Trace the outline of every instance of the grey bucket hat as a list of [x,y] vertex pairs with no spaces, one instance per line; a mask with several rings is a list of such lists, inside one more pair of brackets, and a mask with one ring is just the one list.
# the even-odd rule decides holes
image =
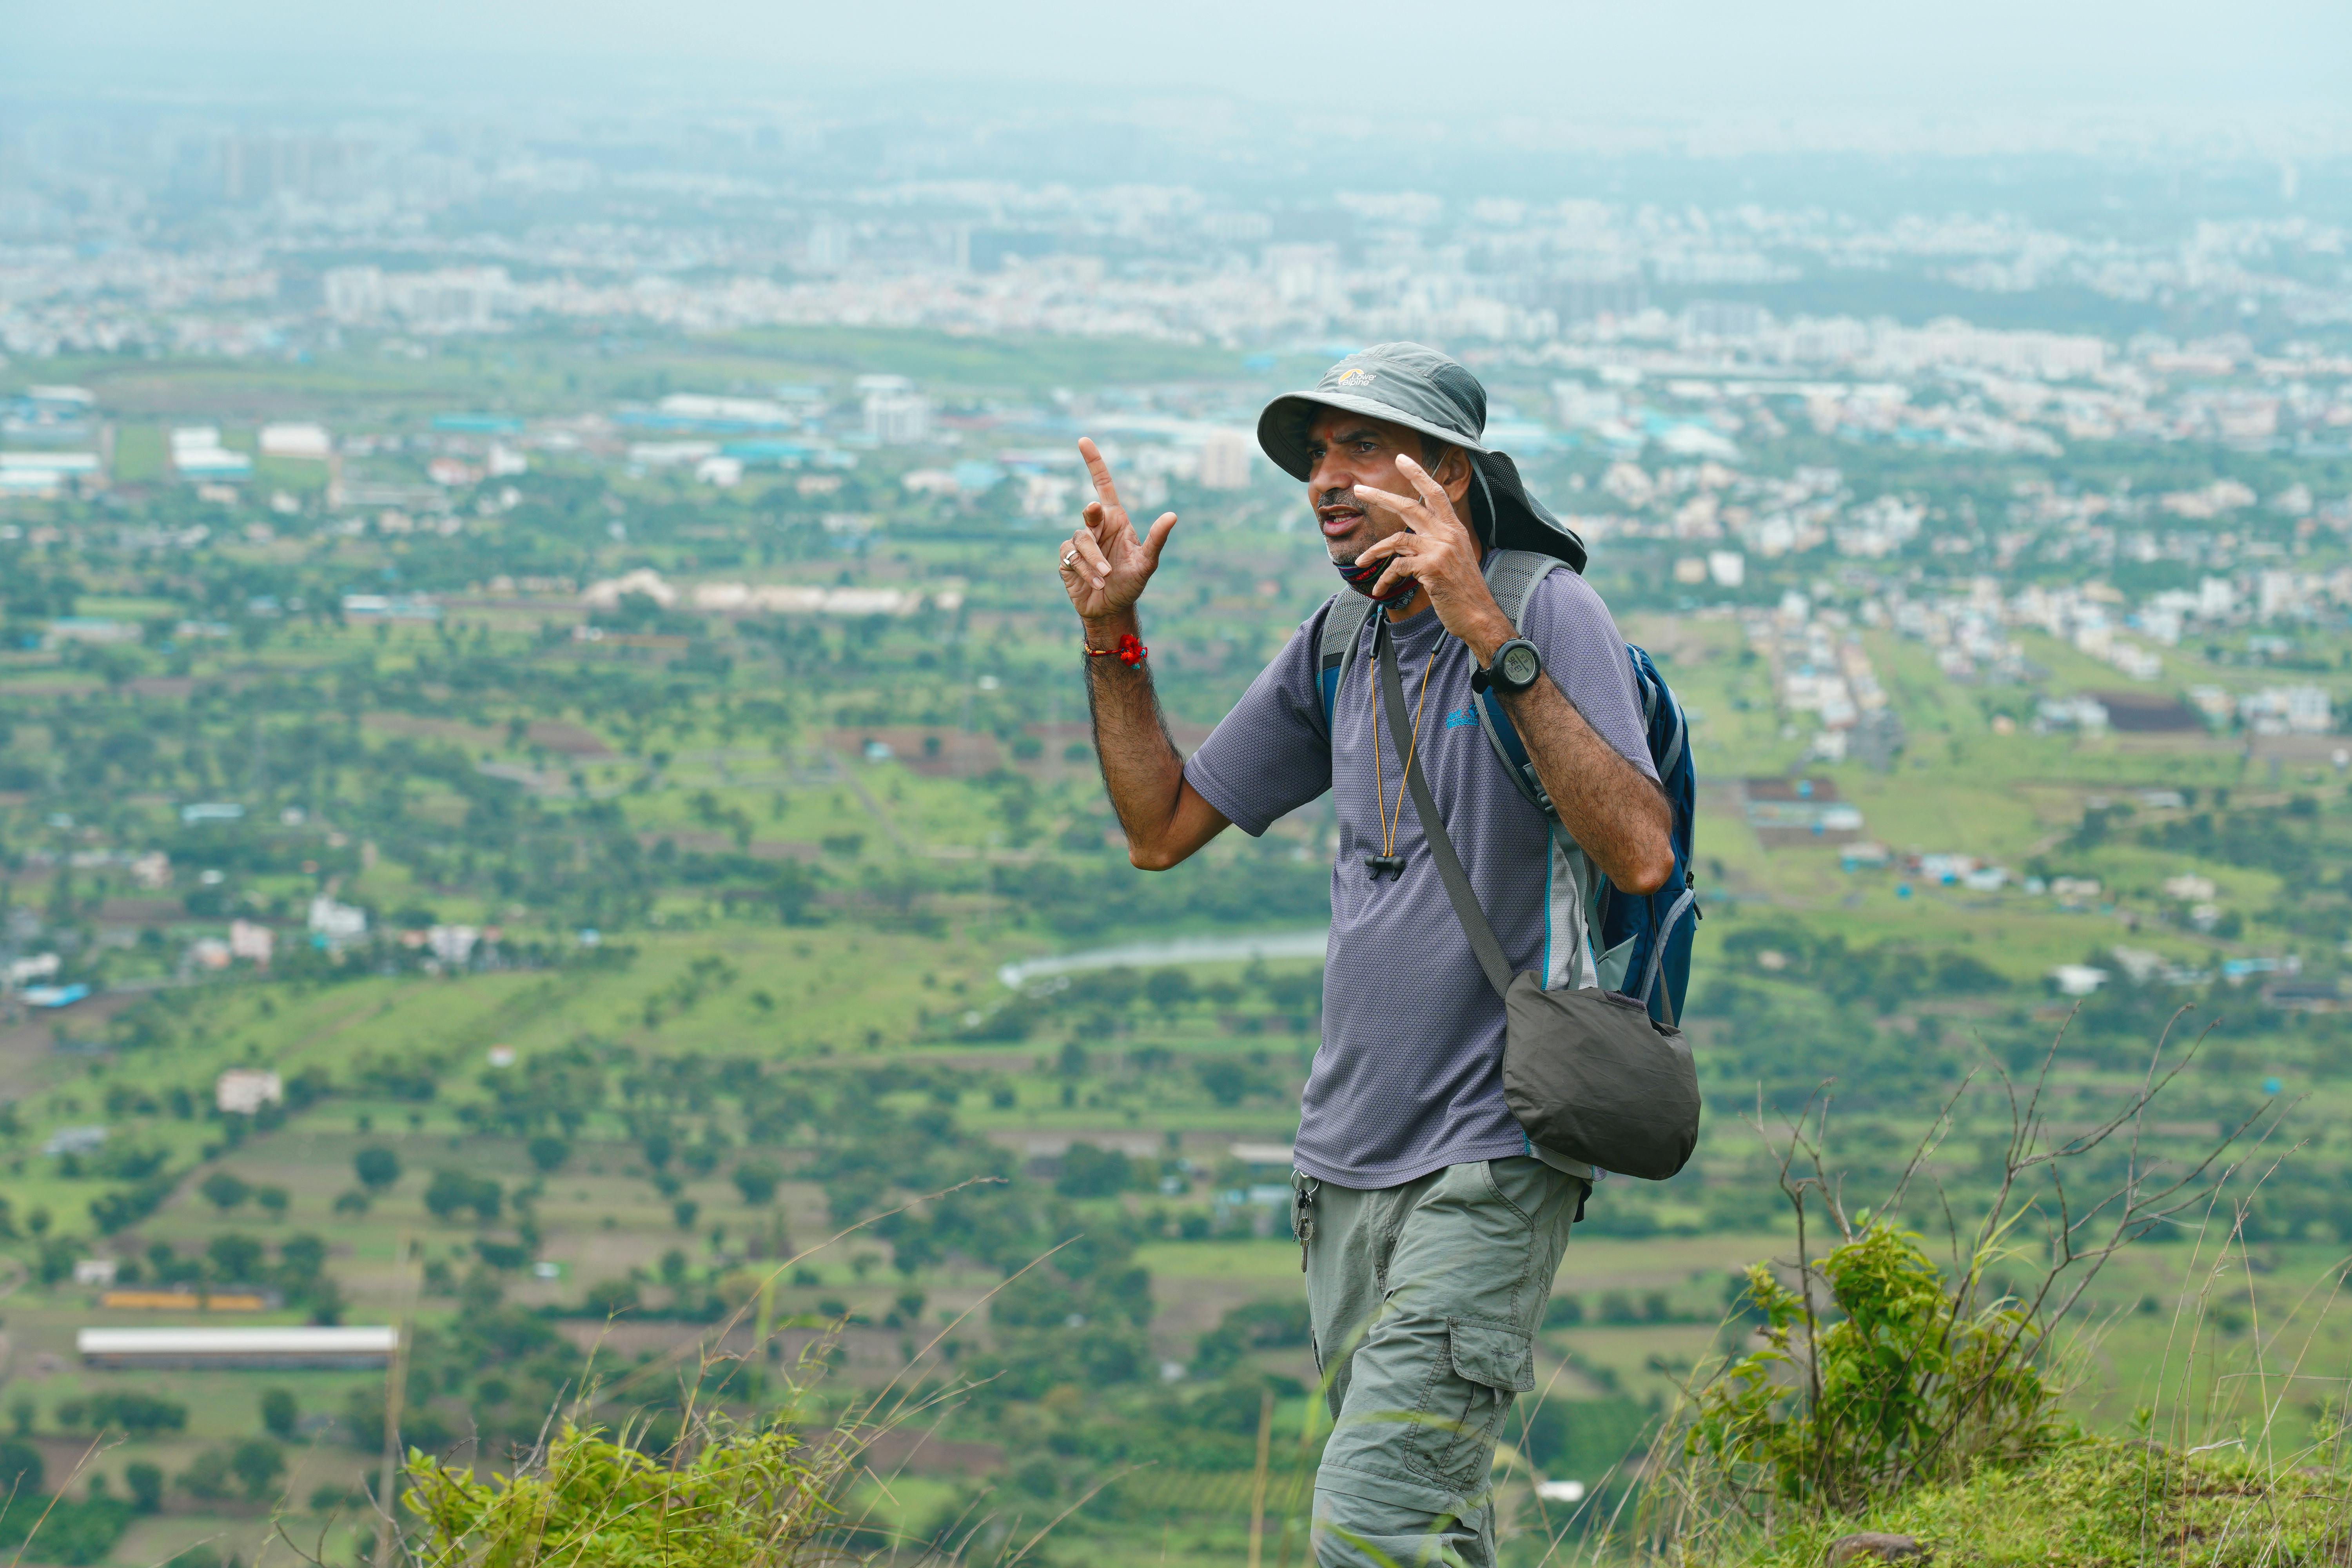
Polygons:
[[1462,448],[1470,458],[1478,482],[1470,494],[1472,520],[1482,540],[1494,548],[1530,550],[1558,557],[1580,573],[1586,564],[1587,550],[1580,537],[1528,494],[1511,458],[1484,444],[1487,401],[1482,384],[1465,366],[1437,351],[1413,342],[1391,342],[1362,349],[1333,364],[1312,391],[1280,395],[1266,405],[1256,426],[1261,447],[1277,467],[1303,483],[1312,472],[1307,437],[1321,409],[1336,408],[1394,423]]

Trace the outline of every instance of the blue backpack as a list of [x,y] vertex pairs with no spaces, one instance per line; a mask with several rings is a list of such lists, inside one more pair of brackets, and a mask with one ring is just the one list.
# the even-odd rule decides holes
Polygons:
[[[1645,650],[1628,643],[1626,649],[1645,721],[1647,747],[1672,812],[1673,876],[1657,891],[1646,896],[1624,892],[1602,878],[1591,921],[1596,952],[1612,952],[1630,942],[1618,989],[1645,997],[1652,1016],[1671,1026],[1681,1014],[1687,985],[1691,945],[1698,919],[1693,863],[1696,783],[1683,709]],[[1345,589],[1328,605],[1319,646],[1319,688],[1327,734],[1344,668],[1354,654],[1372,601]],[[1489,690],[1475,704],[1481,726],[1515,787],[1561,831],[1558,815],[1497,696]],[[1525,550],[1491,550],[1485,569],[1491,592],[1516,628],[1538,583],[1555,569],[1574,569],[1553,556]]]

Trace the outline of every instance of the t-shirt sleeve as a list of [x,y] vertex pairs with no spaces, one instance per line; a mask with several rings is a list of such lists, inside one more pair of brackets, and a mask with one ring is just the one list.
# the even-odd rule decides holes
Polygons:
[[1657,778],[1625,643],[1606,605],[1580,574],[1556,569],[1538,583],[1528,604],[1520,633],[1539,648],[1547,670],[1584,719],[1604,741],[1650,779]]
[[1184,776],[1208,803],[1251,837],[1260,837],[1276,820],[1322,795],[1329,786],[1331,767],[1329,743],[1321,710],[1317,667],[1322,613],[1301,626],[1185,764]]

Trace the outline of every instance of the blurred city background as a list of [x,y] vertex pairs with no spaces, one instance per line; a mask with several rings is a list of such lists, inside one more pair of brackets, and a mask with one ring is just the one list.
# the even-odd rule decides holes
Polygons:
[[[498,1468],[600,1375],[597,1417],[675,1443],[692,1400],[823,1423],[891,1384],[974,1389],[875,1442],[845,1538],[898,1561],[991,1561],[1085,1498],[1033,1561],[1230,1563],[1300,1552],[1314,1373],[1284,1203],[1294,1107],[1317,1043],[1333,820],[1322,803],[1162,877],[1133,872],[1100,793],[1055,549],[1087,497],[1076,438],[1101,441],[1135,504],[1183,516],[1144,621],[1176,741],[1192,747],[1335,583],[1299,492],[1255,448],[1256,410],[1355,346],[1412,338],[1460,356],[1490,388],[1489,436],[1592,544],[1591,578],[1689,707],[1701,791],[1692,1019],[1711,1116],[1699,1159],[1672,1184],[1606,1183],[1556,1285],[1500,1496],[1509,1561],[1533,1563],[1622,1500],[1680,1379],[1747,1338],[1740,1275],[1794,1234],[1749,1115],[1790,1116],[1832,1081],[1832,1149],[1855,1200],[1875,1202],[1971,1071],[1929,1170],[1963,1215],[1998,1185],[2009,1110],[1985,1073],[2049,1071],[2062,1127],[2126,1105],[2176,1007],[2214,1030],[2144,1135],[2183,1167],[2251,1114],[2279,1118],[2276,1169],[2209,1172],[2219,1230],[2168,1226],[2107,1268],[2071,1415],[2109,1432],[2171,1395],[2314,1439],[2342,1425],[2344,1313],[2304,1300],[2352,1239],[2352,14],[2329,5],[1652,7],[966,9],[99,4],[12,17],[0,67],[0,1367],[2,1541],[42,1563],[255,1563],[279,1520],[331,1562],[376,1561],[389,1441]],[[2244,1373],[2292,1338],[2311,1375],[2269,1405]],[[2183,1304],[2203,1314],[2202,1360],[2165,1359]],[[1915,1184],[1898,1217],[1937,1230],[1941,1199]],[[2244,1273],[2227,1302],[2200,1293],[2216,1255]]]

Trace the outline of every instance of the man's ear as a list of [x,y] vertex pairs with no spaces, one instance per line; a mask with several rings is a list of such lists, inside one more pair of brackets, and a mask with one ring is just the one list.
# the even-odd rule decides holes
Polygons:
[[1473,477],[1469,457],[1459,447],[1449,447],[1435,476],[1449,500],[1459,509],[1469,492]]

